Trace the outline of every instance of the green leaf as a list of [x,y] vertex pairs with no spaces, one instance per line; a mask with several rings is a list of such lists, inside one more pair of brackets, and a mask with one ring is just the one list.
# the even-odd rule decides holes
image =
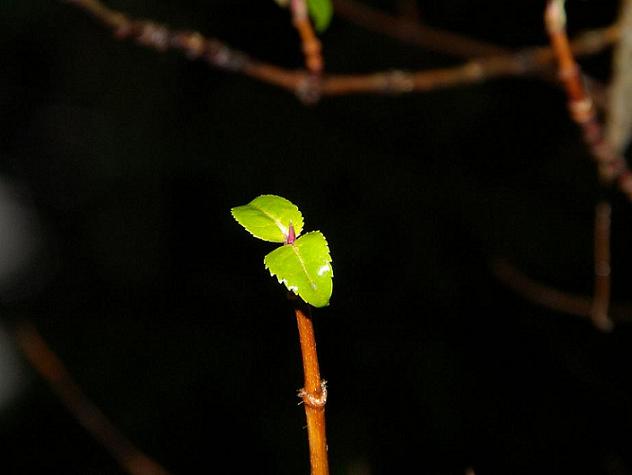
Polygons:
[[321,33],[326,30],[330,23],[333,15],[333,8],[331,0],[307,0],[308,10],[317,31]]
[[296,205],[284,198],[274,195],[261,195],[248,204],[230,209],[235,220],[240,224],[255,237],[267,241],[285,243],[288,237],[289,229],[291,223],[297,237],[303,229],[303,219],[301,214]]
[[318,231],[314,231],[306,234],[291,244],[287,244],[269,253],[264,260],[265,267],[269,270],[272,276],[276,276],[279,282],[284,284],[288,289],[298,295],[306,302],[315,307],[323,307],[328,305],[332,293],[333,281],[332,283],[333,272],[328,244],[323,234]]

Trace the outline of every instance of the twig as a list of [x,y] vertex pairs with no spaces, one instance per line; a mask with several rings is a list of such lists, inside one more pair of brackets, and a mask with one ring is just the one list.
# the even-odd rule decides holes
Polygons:
[[[392,71],[369,74],[337,75],[324,75],[320,81],[314,81],[313,75],[304,70],[293,70],[256,60],[242,52],[231,48],[217,39],[207,38],[196,32],[171,31],[165,26],[151,21],[130,19],[122,13],[108,8],[97,0],[65,0],[90,14],[103,24],[113,30],[117,38],[131,38],[141,45],[164,51],[171,49],[182,51],[191,59],[200,59],[219,69],[239,73],[261,81],[294,92],[302,101],[313,102],[323,95],[378,94],[398,94],[427,91],[480,82],[503,76],[519,76],[535,72],[551,64],[555,60],[550,48],[531,48],[519,51],[511,55],[502,55],[469,62],[457,67],[415,72]],[[621,31],[616,24],[605,28],[589,31],[578,37],[570,44],[575,54],[595,54],[618,40]],[[629,185],[632,194],[632,178]]]
[[608,315],[610,296],[610,274],[611,270],[610,261],[610,241],[611,219],[611,207],[610,203],[606,201],[601,201],[595,208],[594,239],[594,269],[595,277],[593,302],[591,316],[594,326],[603,331],[608,331],[612,330],[613,325]]
[[396,3],[397,10],[400,17],[419,23],[421,22],[422,16],[419,8],[417,4],[417,0],[398,0]]
[[300,36],[307,70],[316,75],[321,74],[324,66],[321,50],[321,44],[315,33],[309,18],[306,2],[306,0],[291,0],[290,3],[293,24]]
[[423,25],[407,16],[395,16],[384,13],[363,3],[352,0],[333,0],[335,15],[364,28],[434,52],[444,53],[465,59],[503,55],[512,53],[509,50],[487,42],[470,38],[466,36]]
[[602,126],[597,118],[593,103],[582,81],[581,71],[575,59],[565,28],[565,21],[564,0],[548,0],[545,12],[545,23],[558,64],[560,78],[566,91],[570,113],[573,119],[581,128],[585,142],[597,164],[597,168],[601,182],[606,186],[616,183],[621,191],[625,193],[632,201],[632,175],[622,155],[615,150],[605,139]]
[[[476,39],[460,34],[446,31],[421,24],[413,18],[390,15],[363,3],[352,0],[334,0],[337,16],[344,18],[353,23],[365,28],[425,49],[467,59],[473,59],[494,56],[509,56],[521,53],[514,50]],[[604,91],[605,87],[589,76],[585,76],[586,82],[590,84],[595,104],[601,109],[607,109],[609,105]],[[547,66],[533,71],[538,77],[551,82],[557,82],[557,78]],[[400,0],[414,6],[407,8],[415,8],[416,1]]]
[[118,430],[93,402],[88,399],[66,369],[62,362],[49,347],[34,325],[27,322],[18,325],[15,330],[15,336],[19,347],[27,359],[43,379],[47,381],[53,391],[74,417],[113,457],[124,470],[131,475],[169,475],[169,472],[148,456],[142,452],[123,434]]
[[304,387],[299,393],[305,407],[310,455],[311,475],[329,475],[325,423],[325,406],[327,397],[326,382],[321,380],[313,326],[308,306],[297,298],[292,298],[298,327],[304,373]]
[[621,5],[620,22],[622,30],[629,33],[623,35],[615,48],[613,56],[613,70],[606,122],[606,138],[611,147],[619,153],[624,153],[625,148],[629,145],[632,134],[632,109],[629,105],[632,101],[632,35],[628,32],[632,31],[632,0],[622,0]]
[[[531,279],[504,259],[495,259],[491,265],[492,271],[499,281],[527,300],[550,310],[591,320],[593,312],[593,300],[589,297],[570,293],[558,290]],[[632,322],[632,305],[615,303],[610,306],[609,318],[616,323]]]

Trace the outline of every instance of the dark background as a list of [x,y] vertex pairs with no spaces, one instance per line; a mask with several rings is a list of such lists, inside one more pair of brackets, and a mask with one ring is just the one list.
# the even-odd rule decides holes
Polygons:
[[[320,229],[330,241],[335,275],[331,307],[314,312],[322,372],[330,387],[327,416],[332,474],[357,475],[402,473],[459,474],[472,465],[478,474],[632,474],[632,335],[629,325],[603,335],[582,319],[550,312],[526,302],[495,280],[488,263],[503,256],[533,277],[564,290],[589,294],[592,288],[592,208],[600,193],[591,161],[566,113],[564,94],[552,84],[533,79],[507,79],[424,94],[328,98],[309,108],[290,94],[247,78],[217,71],[173,53],[161,54],[116,40],[84,13],[58,1],[0,0],[0,170],[4,188],[32,213],[18,225],[34,242],[28,259],[0,285],[5,330],[20,318],[32,319],[87,393],[133,441],[175,473],[292,474],[309,472],[304,414],[295,395],[303,380],[295,322],[282,288],[266,272],[261,261],[272,245],[253,239],[231,219],[229,209],[264,193],[280,194],[298,204],[306,218],[306,230]],[[16,392],[0,409],[0,474],[122,474],[106,452],[83,431],[27,365],[19,361]],[[286,13],[271,1],[234,0],[112,0],[107,4],[130,13],[219,37],[255,56],[290,67],[301,65],[300,49]],[[418,1],[425,22],[514,48],[545,43],[541,1]],[[391,68],[420,69],[459,64],[451,57],[428,53],[337,20],[323,36],[327,66],[332,72],[366,72]],[[613,253],[614,300],[627,300],[631,273],[631,206],[615,194]],[[617,1],[568,1],[570,33],[611,23],[617,12]],[[604,54],[581,62],[596,78],[608,79],[610,56]],[[394,12],[394,2],[380,1],[372,4]],[[2,233],[12,233],[16,225],[4,222]]]

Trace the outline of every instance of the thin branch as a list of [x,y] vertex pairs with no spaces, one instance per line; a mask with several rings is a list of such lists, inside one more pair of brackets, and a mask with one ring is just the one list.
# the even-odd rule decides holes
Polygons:
[[299,299],[291,296],[297,321],[305,379],[304,387],[299,393],[305,407],[310,455],[311,475],[329,475],[325,422],[325,406],[327,398],[327,392],[325,380],[321,380],[318,360],[314,330],[308,306]]
[[[500,282],[527,300],[533,303],[553,311],[587,319],[591,319],[593,314],[593,300],[589,297],[562,291],[545,285],[527,276],[504,259],[497,259],[492,262],[491,267],[493,273]],[[609,318],[616,323],[632,322],[632,305],[615,303],[610,306]]]
[[[613,55],[613,70],[606,122],[606,138],[611,147],[618,152],[622,154],[632,138],[632,108],[630,104],[632,100],[632,35],[628,34],[624,34],[616,46]],[[632,0],[621,0],[620,23],[623,31],[632,32]]]
[[400,17],[418,23],[422,22],[422,16],[418,5],[416,0],[397,0],[396,5],[397,11]]
[[321,44],[315,33],[309,18],[306,0],[290,0],[290,7],[292,14],[292,21],[294,26],[299,34],[305,59],[305,63],[307,70],[316,75],[321,74],[324,66],[324,62],[321,51],[322,49]]
[[594,239],[594,269],[595,277],[593,302],[591,316],[594,326],[603,331],[608,331],[612,330],[613,325],[608,315],[611,289],[610,274],[611,273],[610,256],[611,207],[610,203],[606,201],[601,201],[595,208]]
[[29,362],[41,376],[50,386],[52,390],[75,418],[112,456],[129,475],[169,475],[169,472],[152,459],[137,448],[125,435],[121,433],[93,402],[88,399],[68,372],[62,362],[50,348],[33,324],[26,322],[18,325],[15,331],[15,337],[19,347]]
[[334,10],[337,16],[368,30],[380,33],[406,43],[412,44],[434,52],[443,53],[466,59],[511,54],[509,50],[487,42],[424,25],[407,16],[396,16],[390,15],[363,3],[352,0],[333,0]]
[[632,174],[627,165],[624,157],[613,148],[605,139],[602,126],[598,119],[590,96],[583,83],[579,66],[575,61],[574,54],[566,32],[565,21],[564,0],[548,0],[545,12],[545,23],[558,64],[559,70],[559,75],[565,89],[568,100],[568,105],[572,119],[578,124],[582,131],[584,139],[596,163],[600,179],[605,186],[616,183],[621,191],[626,194],[628,198],[632,200]]
[[[113,30],[118,39],[131,38],[141,45],[163,51],[170,49],[179,50],[192,59],[200,59],[219,69],[242,74],[258,80],[293,92],[304,102],[314,102],[324,95],[377,94],[398,94],[427,91],[480,82],[504,76],[520,76],[536,72],[552,64],[554,57],[552,51],[545,47],[524,49],[511,55],[501,55],[469,62],[457,67],[415,72],[392,71],[369,74],[326,75],[320,80],[314,80],[314,75],[304,70],[292,70],[254,59],[242,52],[231,48],[217,39],[207,38],[196,32],[172,31],[165,26],[148,20],[132,20],[123,13],[107,8],[97,0],[64,0],[91,14],[98,21]],[[605,28],[589,31],[578,37],[571,44],[574,53],[578,55],[597,53],[617,41],[621,32],[617,24]],[[632,194],[632,178],[629,187]]]
[[[344,18],[350,22],[367,29],[428,50],[467,59],[473,59],[494,56],[510,56],[518,53],[514,50],[488,42],[472,38],[465,35],[447,31],[419,23],[414,17],[395,16],[354,0],[333,0],[337,16]],[[585,80],[593,93],[593,99],[600,110],[606,110],[609,105],[603,85],[589,76],[585,76]],[[544,67],[533,72],[540,78],[550,82],[558,82],[557,77],[549,67]],[[413,9],[417,6],[415,0],[399,0],[408,4],[413,4],[409,8]]]

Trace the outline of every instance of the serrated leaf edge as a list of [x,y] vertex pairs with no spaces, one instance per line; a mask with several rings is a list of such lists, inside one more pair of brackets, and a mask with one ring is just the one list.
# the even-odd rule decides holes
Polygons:
[[[327,240],[323,233],[318,230],[314,230],[306,233],[301,236],[305,237],[311,234],[320,234],[324,240],[327,253],[327,263],[330,271],[332,279],[334,275],[333,271],[333,267],[331,265],[332,260],[329,245]],[[298,287],[288,285],[286,279],[282,279],[269,268],[266,261],[267,255],[264,258],[264,265],[265,269],[269,272],[271,276],[277,278],[278,283],[283,284],[287,289],[293,293],[298,296]],[[308,276],[308,280],[312,282],[311,278],[309,278],[309,274],[306,269],[301,259],[299,259],[304,272]],[[295,244],[284,244],[284,246],[291,246],[295,247]],[[275,251],[271,251],[269,254]]]

